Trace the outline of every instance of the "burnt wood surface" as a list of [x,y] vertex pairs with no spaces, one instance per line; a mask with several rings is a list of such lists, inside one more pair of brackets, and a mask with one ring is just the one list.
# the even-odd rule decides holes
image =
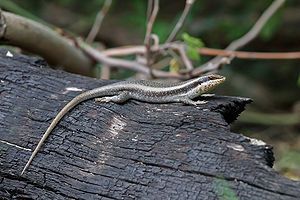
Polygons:
[[131,100],[123,105],[119,105],[112,103],[100,104],[90,100],[82,103],[65,116],[52,133],[23,176],[20,173],[40,139],[54,117],[62,107],[82,90],[90,89],[111,83],[111,81],[103,81],[84,77],[48,68],[45,62],[38,58],[14,54],[13,58],[5,56],[6,50],[1,49],[0,55],[0,199],[220,199],[300,199],[300,183],[283,177],[272,169],[274,159],[271,147],[262,142],[230,131],[230,125],[251,100],[246,98],[219,96],[201,98],[208,101],[206,105],[186,106],[178,103],[168,104],[151,104]]

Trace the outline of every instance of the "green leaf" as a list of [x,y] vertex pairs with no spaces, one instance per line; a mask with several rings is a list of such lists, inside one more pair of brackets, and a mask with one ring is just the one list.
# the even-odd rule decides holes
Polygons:
[[187,46],[187,55],[191,60],[200,61],[200,55],[198,51],[198,48],[193,47],[189,46]]
[[198,38],[191,36],[187,33],[183,33],[182,36],[183,41],[189,46],[196,47],[194,48],[199,48],[204,47],[204,44],[202,40]]
[[201,39],[191,36],[187,33],[183,33],[182,36],[182,38],[184,42],[187,46],[186,52],[188,57],[192,60],[199,61],[200,61],[201,58],[199,53],[198,50],[200,48],[204,47],[204,44]]
[[180,69],[180,65],[179,61],[175,58],[171,59],[171,60],[169,64],[169,71],[171,72],[178,73]]

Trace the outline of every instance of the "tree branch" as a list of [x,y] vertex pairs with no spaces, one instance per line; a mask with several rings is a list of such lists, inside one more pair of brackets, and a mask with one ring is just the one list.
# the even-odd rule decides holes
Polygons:
[[172,42],[176,37],[176,35],[177,35],[179,31],[182,27],[187,16],[195,0],[186,0],[185,8],[184,8],[183,12],[175,26],[171,33],[166,41],[166,43]]
[[146,21],[148,22],[152,13],[153,7],[153,0],[148,0],[147,11],[147,17]]
[[82,50],[84,52],[88,55],[95,60],[108,66],[109,67],[115,67],[127,69],[142,73],[148,76],[152,75],[157,78],[177,78],[182,79],[187,78],[184,76],[176,73],[166,72],[159,70],[154,69],[150,69],[146,66],[140,63],[134,61],[130,61],[122,59],[115,58],[109,57],[93,48],[83,42],[79,40],[77,40],[77,44]]
[[[229,44],[227,48],[224,49],[233,51],[238,49],[244,46],[253,40],[258,34],[267,22],[273,15],[283,4],[286,0],[274,0],[272,4],[265,10],[261,16],[254,25],[245,35]],[[232,56],[228,58],[226,62],[224,62],[224,57],[222,57],[218,56],[193,71],[192,76],[198,76],[205,73],[218,70],[222,65],[222,64],[226,64],[231,62],[232,61],[234,57]]]
[[241,59],[300,59],[300,52],[275,52],[271,53],[261,52],[255,52],[237,51],[223,50],[219,49],[207,48],[201,48],[200,50],[199,48],[199,53],[203,55],[219,56],[228,57],[233,57]]
[[244,46],[250,42],[257,36],[268,21],[283,4],[286,1],[284,0],[274,0],[273,2],[265,11],[250,30],[250,31],[240,38],[232,42],[226,49],[227,50],[235,50],[239,49]]
[[[186,53],[185,49],[185,45],[179,42],[174,42],[172,43],[167,43],[160,45],[156,45],[152,46],[150,51],[154,53],[158,53],[159,51],[163,51],[171,49],[177,51],[179,51],[178,52],[183,63],[186,67],[188,71],[190,71],[194,68],[191,62],[187,56]],[[140,54],[144,54],[146,53],[146,49],[145,46],[127,46],[123,47],[120,47],[108,49],[101,52],[107,56],[123,56]]]
[[[144,46],[136,46],[122,47],[110,49],[101,52],[87,45],[81,41],[77,41],[79,47],[82,51],[74,47],[73,41],[62,37],[55,32],[35,22],[4,12],[0,12],[0,38],[8,43],[25,48],[25,49],[32,48],[30,51],[38,54],[42,56],[51,63],[55,62],[59,65],[74,67],[71,69],[86,69],[84,67],[94,65],[93,61],[97,61],[109,67],[117,67],[131,70],[142,73],[150,77],[163,78],[173,78],[186,79],[197,76],[201,74],[218,70],[222,64],[228,64],[236,57],[243,58],[276,59],[294,59],[299,58],[299,52],[281,53],[238,52],[234,50],[240,48],[254,39],[258,34],[269,19],[284,2],[284,0],[275,0],[257,21],[250,31],[240,38],[234,41],[224,50],[213,49],[205,48],[199,49],[199,53],[209,55],[219,55],[215,58],[205,64],[200,68],[193,69],[192,64],[186,55],[184,43],[178,42],[173,42],[165,43],[160,45],[158,40],[156,39],[154,44],[151,44],[152,32],[153,25],[159,8],[159,0],[150,0],[148,5],[153,5],[153,9],[147,23],[147,27]],[[190,73],[182,71],[178,73],[168,72],[150,68],[150,53],[155,53],[155,55],[164,55],[169,49],[178,52],[184,64]],[[133,61],[110,57],[117,56],[134,55],[143,55],[147,61],[147,65],[143,59],[142,61]],[[194,1],[190,0],[186,2],[191,6]],[[182,24],[180,21],[184,21],[185,17],[180,17],[184,20],[179,20],[178,24]],[[173,30],[179,30],[180,25],[178,25]],[[190,8],[189,6],[183,13],[187,13]],[[71,60],[65,58],[73,58]],[[186,17],[186,14],[181,15]]]
[[[151,5],[153,5],[153,8],[150,17],[148,18],[146,32],[145,37],[144,44],[146,48],[145,59],[146,57],[146,64],[150,69],[151,67],[151,63],[150,59],[151,55],[151,35],[153,27],[153,25],[155,21],[159,8],[159,0],[148,0],[153,2],[152,3],[148,3],[149,7]],[[150,9],[151,8],[148,8],[148,12]]]
[[[256,52],[238,51],[234,51],[219,49],[209,48],[203,47],[198,50],[200,54],[205,55],[212,56],[233,57],[241,59],[299,59],[300,57],[300,52]],[[107,56],[124,56],[140,54],[144,54],[146,50],[145,51],[145,46],[140,45],[138,46],[126,46],[114,48],[111,48],[103,51],[101,52]],[[166,50],[169,48],[174,48],[173,43],[168,43],[153,47],[151,49],[152,52],[157,52],[162,50]]]
[[111,6],[112,2],[112,0],[105,0],[104,4],[102,8],[98,13],[96,17],[95,21],[86,39],[87,44],[88,43],[92,43],[94,40],[100,29],[104,18],[107,14]]
[[[146,28],[146,32],[145,36],[144,43],[147,44],[149,43],[151,39],[151,35],[153,27],[153,25],[155,21],[159,8],[159,0],[148,0],[153,2],[148,4],[151,5],[153,5],[153,8],[150,16],[147,22]],[[148,12],[150,9],[151,8],[148,8]]]
[[30,52],[41,56],[46,59],[47,62],[55,66],[63,66],[65,70],[70,72],[77,73],[90,76],[93,76],[93,61],[89,58],[81,51],[74,46],[71,40],[65,38],[60,35],[56,32],[41,24],[36,22],[11,13],[2,11],[0,9],[0,23],[3,26],[0,26],[0,39],[1,43],[20,47]]

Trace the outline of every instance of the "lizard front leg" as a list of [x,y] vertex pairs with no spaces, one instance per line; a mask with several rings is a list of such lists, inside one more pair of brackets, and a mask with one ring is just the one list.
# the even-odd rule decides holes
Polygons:
[[207,103],[207,101],[194,101],[188,98],[180,98],[178,101],[183,103],[187,105],[191,105],[196,106],[198,105]]
[[130,99],[130,96],[128,92],[121,92],[121,93],[117,95],[104,97],[96,98],[95,99],[96,103],[97,102],[105,103],[112,102],[116,103],[121,104],[125,102]]

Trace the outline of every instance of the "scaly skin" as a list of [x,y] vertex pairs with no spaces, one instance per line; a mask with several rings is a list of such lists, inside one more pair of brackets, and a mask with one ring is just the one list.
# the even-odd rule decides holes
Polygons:
[[70,110],[80,103],[89,99],[96,98],[96,101],[107,103],[105,102],[123,103],[130,99],[133,99],[145,102],[154,103],[170,103],[181,102],[190,105],[197,105],[203,103],[202,101],[193,101],[193,99],[209,91],[225,81],[225,77],[218,75],[207,75],[183,82],[175,83],[161,83],[145,80],[123,81],[109,85],[97,88],[84,92],[73,99],[58,113],[42,137],[25,166],[21,173],[21,175],[25,172],[40,149],[42,145],[59,122]]

